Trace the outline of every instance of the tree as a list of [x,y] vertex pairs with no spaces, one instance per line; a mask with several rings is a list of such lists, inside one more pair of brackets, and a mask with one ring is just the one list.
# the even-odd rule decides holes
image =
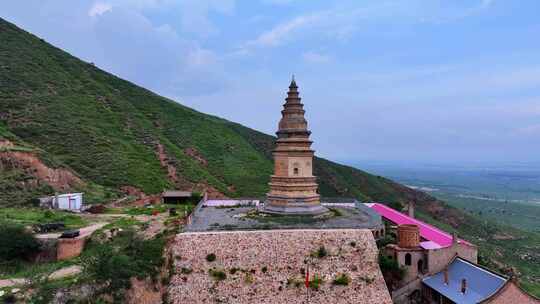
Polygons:
[[388,288],[391,290],[402,280],[405,274],[405,269],[399,266],[396,260],[393,259],[382,254],[379,254],[379,265],[384,278]]
[[40,248],[40,244],[30,232],[26,231],[23,226],[0,222],[0,260],[9,261],[30,257],[29,256],[38,252]]

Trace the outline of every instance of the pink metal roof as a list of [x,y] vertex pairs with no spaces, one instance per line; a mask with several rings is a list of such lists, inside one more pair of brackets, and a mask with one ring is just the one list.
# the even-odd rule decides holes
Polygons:
[[[441,247],[446,247],[452,245],[452,235],[430,225],[408,216],[385,205],[378,203],[367,204],[367,206],[371,208],[383,217],[398,225],[407,224],[414,224],[420,227],[420,233],[421,237],[436,244],[424,244],[428,247],[436,248],[438,244]],[[465,241],[459,240],[460,244],[461,243],[469,244]]]
[[420,247],[422,247],[424,249],[429,250],[434,249],[438,249],[443,248],[442,246],[432,241],[423,241],[425,242],[420,242]]

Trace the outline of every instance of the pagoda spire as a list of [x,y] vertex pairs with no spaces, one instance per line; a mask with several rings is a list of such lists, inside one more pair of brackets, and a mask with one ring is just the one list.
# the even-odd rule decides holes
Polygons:
[[296,90],[298,87],[296,83],[294,74],[292,74],[292,78],[291,83],[289,87],[291,89],[295,88]]
[[282,137],[289,138],[296,137],[309,138],[310,133],[308,130],[307,122],[304,116],[305,112],[301,100],[296,82],[293,75],[287,94],[286,101],[283,106],[282,117],[279,123],[277,134],[281,139]]

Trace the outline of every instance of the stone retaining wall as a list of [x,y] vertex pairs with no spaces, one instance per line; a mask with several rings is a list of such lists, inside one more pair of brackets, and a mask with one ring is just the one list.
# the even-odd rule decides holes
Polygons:
[[[325,281],[318,290],[311,290],[309,303],[375,303],[379,304],[392,303],[390,296],[380,272],[377,260],[378,253],[371,231],[364,229],[344,229],[340,230],[284,230],[186,233],[177,235],[173,249],[175,261],[175,273],[169,286],[169,295],[172,303],[305,303],[307,290],[304,285],[306,264],[306,258],[311,258],[310,276],[318,275]],[[346,274],[352,281],[346,286],[333,285],[332,281],[340,274]],[[322,245],[329,255],[322,257],[311,257]],[[209,274],[211,268],[226,275],[221,281]],[[209,261],[205,258],[210,254],[215,254],[217,260]]]

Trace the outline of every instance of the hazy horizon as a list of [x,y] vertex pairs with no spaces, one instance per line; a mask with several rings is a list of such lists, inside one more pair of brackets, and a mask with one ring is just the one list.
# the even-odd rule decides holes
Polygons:
[[533,37],[540,37],[540,3],[532,0],[516,2],[489,0],[461,1],[358,1],[346,0],[337,2],[281,0],[237,1],[189,0],[89,0],[79,1],[33,0],[2,3],[0,16],[80,58],[119,76],[197,110],[225,118],[269,134],[275,131],[291,74],[295,74],[305,106],[317,155],[349,163],[364,159],[378,159],[384,161],[457,163],[476,162],[540,162],[540,40]]

